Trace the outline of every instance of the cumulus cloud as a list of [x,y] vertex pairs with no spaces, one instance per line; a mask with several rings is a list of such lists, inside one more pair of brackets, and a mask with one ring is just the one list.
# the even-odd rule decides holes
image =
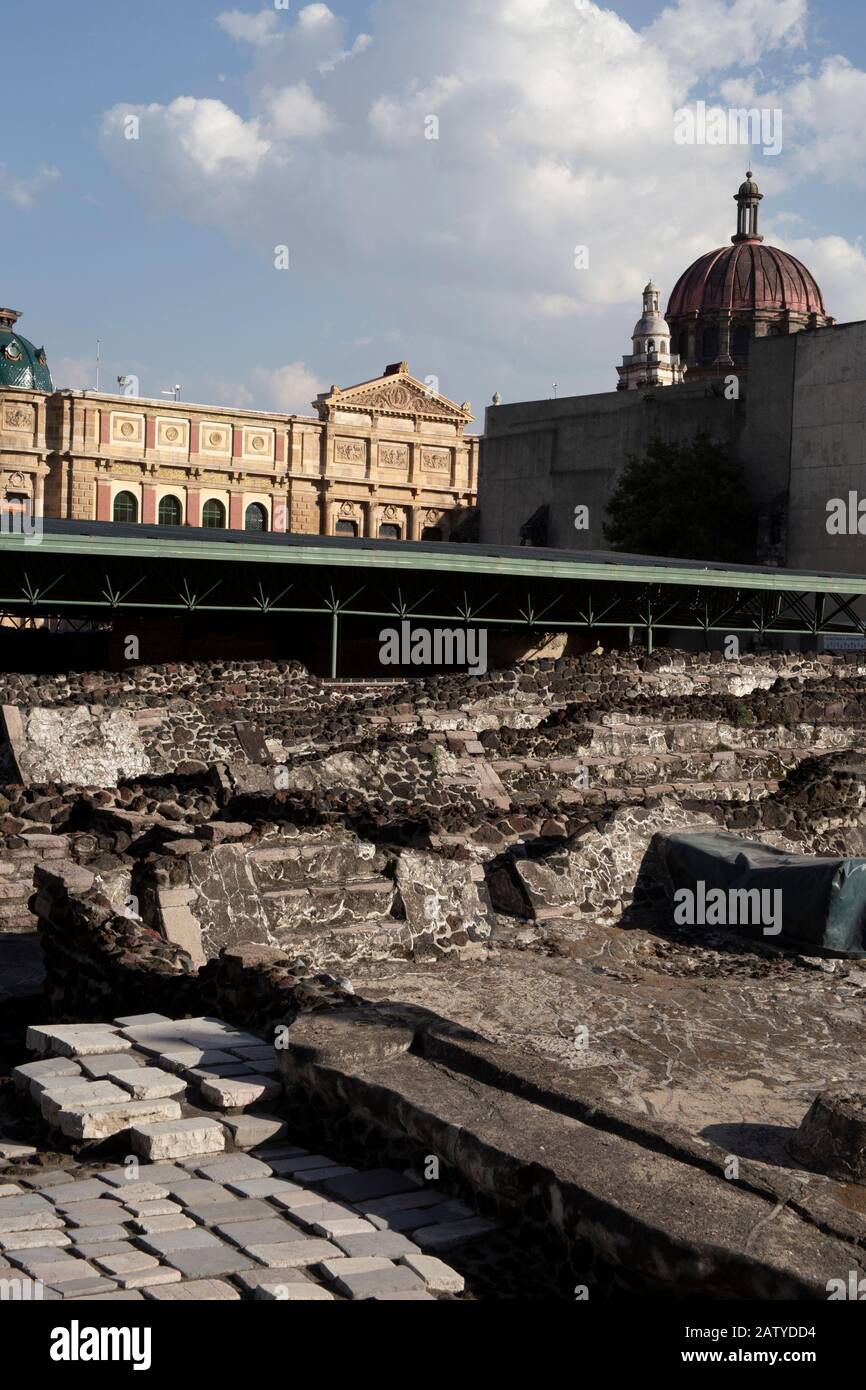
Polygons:
[[34,174],[26,177],[15,176],[8,172],[4,165],[0,163],[0,196],[22,209],[30,209],[38,203],[46,191],[60,176],[60,170],[53,166],[42,165]]
[[[363,42],[324,4],[309,4],[252,46],[244,110],[202,97],[109,112],[102,135],[108,158],[148,204],[209,221],[257,250],[289,243],[294,273],[363,295],[427,353],[424,370],[450,375],[460,396],[509,386],[530,394],[556,375],[563,389],[613,389],[615,362],[626,349],[641,291],[651,273],[666,292],[692,258],[727,241],[735,226],[732,197],[754,150],[675,144],[674,113],[685,101],[716,100],[727,82],[738,100],[750,92],[785,110],[785,160],[768,160],[761,171],[765,232],[773,223],[773,202],[813,168],[863,161],[858,124],[866,76],[843,58],[828,58],[818,71],[802,64],[807,0],[678,0],[641,30],[592,0],[441,0],[434,6],[380,0],[371,10],[372,42]],[[810,203],[801,236],[814,235],[815,274],[826,265],[828,310],[844,318],[851,289],[861,251],[840,239],[818,237]],[[747,65],[770,60],[790,64],[779,92]],[[141,141],[124,140],[122,115],[141,109]]]
[[274,369],[262,367],[253,369],[248,378],[248,391],[254,408],[312,415],[312,399],[327,387],[321,380],[303,361],[296,361]]
[[267,44],[278,29],[279,21],[276,11],[273,7],[254,14],[235,10],[224,12],[216,17],[216,22],[231,38],[257,46]]

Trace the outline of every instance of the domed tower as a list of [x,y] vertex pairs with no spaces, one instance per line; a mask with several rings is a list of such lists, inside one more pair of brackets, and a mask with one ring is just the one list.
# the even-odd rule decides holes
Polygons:
[[0,389],[7,387],[52,392],[54,388],[43,348],[37,348],[28,340],[15,331],[15,325],[21,316],[20,311],[0,307]]
[[750,171],[734,196],[737,204],[737,230],[731,239],[732,245],[709,252],[694,262],[682,275],[672,291],[666,314],[675,348],[689,370],[690,379],[747,370],[752,338],[785,335],[809,328],[831,326],[836,321],[826,314],[821,291],[808,269],[792,255],[766,245],[758,231],[759,204],[763,197]]
[[643,290],[643,314],[635,326],[632,337],[633,353],[623,357],[622,365],[617,368],[619,379],[617,390],[632,389],[649,386],[666,386],[679,384],[683,379],[685,369],[680,362],[679,355],[671,355],[671,331],[659,308],[659,289],[651,279]]

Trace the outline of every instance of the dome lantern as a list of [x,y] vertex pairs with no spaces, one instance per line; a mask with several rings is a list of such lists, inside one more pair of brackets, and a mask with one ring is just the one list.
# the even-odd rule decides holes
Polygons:
[[763,197],[753,179],[752,171],[748,169],[745,180],[734,197],[738,205],[737,232],[731,239],[733,243],[748,241],[762,242],[763,238],[758,232],[758,221],[759,203]]

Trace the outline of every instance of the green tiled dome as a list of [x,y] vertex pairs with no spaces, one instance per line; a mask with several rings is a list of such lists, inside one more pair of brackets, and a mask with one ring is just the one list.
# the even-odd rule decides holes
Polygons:
[[53,384],[43,348],[37,348],[28,340],[15,331],[15,326],[20,315],[18,311],[0,308],[0,387],[12,387],[49,392],[54,390]]

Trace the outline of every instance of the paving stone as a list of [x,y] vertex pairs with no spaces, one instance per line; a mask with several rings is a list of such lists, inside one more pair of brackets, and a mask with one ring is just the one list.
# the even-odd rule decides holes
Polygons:
[[117,1254],[109,1254],[95,1258],[94,1263],[101,1269],[110,1274],[125,1275],[140,1270],[151,1269],[159,1266],[159,1261],[156,1257],[133,1247],[127,1251]]
[[468,1240],[475,1239],[488,1234],[497,1228],[495,1224],[479,1217],[448,1223],[430,1225],[415,1232],[416,1243],[425,1251],[440,1251],[454,1248]]
[[272,1220],[279,1219],[276,1209],[268,1203],[258,1199],[234,1196],[230,1201],[215,1203],[206,1202],[187,1205],[186,1210],[211,1227],[247,1221],[251,1222],[266,1219]]
[[27,1049],[43,1056],[56,1056],[67,1057],[95,1055],[112,1051],[123,1052],[131,1049],[133,1043],[108,1025],[95,1024],[77,1025],[35,1025],[27,1028],[26,1039]]
[[209,1103],[223,1110],[244,1109],[282,1094],[282,1084],[263,1075],[254,1074],[236,1078],[223,1076],[200,1080],[201,1096]]
[[64,1300],[80,1298],[102,1294],[107,1294],[117,1289],[118,1285],[114,1280],[97,1276],[89,1278],[71,1279],[65,1283],[56,1283],[50,1286],[61,1295]]
[[323,1261],[321,1271],[337,1290],[352,1299],[366,1299],[382,1294],[416,1290],[427,1292],[419,1276],[404,1266],[399,1266],[386,1259],[347,1258],[342,1261]]
[[19,1178],[23,1186],[38,1192],[75,1181],[75,1175],[67,1169],[59,1168],[53,1168],[44,1172]]
[[82,1226],[72,1232],[76,1247],[80,1247],[86,1243],[89,1246],[100,1245],[128,1239],[130,1232],[123,1224],[108,1224],[103,1226]]
[[134,1050],[126,1053],[121,1052],[109,1053],[89,1058],[82,1058],[80,1062],[83,1072],[88,1076],[95,1079],[104,1079],[111,1073],[122,1073],[127,1071],[144,1069],[147,1060]]
[[257,1198],[272,1198],[283,1197],[289,1200],[304,1190],[298,1185],[279,1178],[260,1178],[236,1181],[232,1180],[225,1184],[230,1191],[239,1195]]
[[271,1115],[257,1114],[242,1114],[235,1116],[226,1116],[221,1118],[221,1122],[232,1135],[235,1144],[239,1149],[248,1150],[254,1148],[270,1139],[283,1135],[287,1129],[287,1122]]
[[225,1155],[220,1158],[212,1159],[205,1158],[193,1170],[201,1176],[220,1182],[231,1180],[243,1180],[258,1177],[270,1177],[274,1175],[267,1164],[254,1157],[239,1155]]
[[54,1262],[38,1265],[36,1275],[48,1286],[55,1287],[63,1283],[71,1281],[76,1282],[87,1279],[97,1279],[101,1277],[95,1267],[85,1260],[75,1259],[68,1263],[62,1262]]
[[[325,1222],[356,1222],[364,1220],[357,1213],[338,1204],[322,1200],[312,1203],[307,1203],[301,1198],[299,1202],[285,1203],[277,1198],[276,1203],[289,1214],[294,1222],[306,1230]],[[367,1230],[375,1229],[365,1222],[362,1229]]]
[[297,1268],[316,1265],[323,1260],[336,1258],[338,1254],[337,1248],[325,1239],[301,1237],[293,1240],[269,1244],[250,1244],[245,1247],[246,1253],[266,1266],[284,1268]]
[[[135,1124],[131,1126],[131,1141],[134,1151],[149,1159],[170,1158],[196,1153],[204,1155],[222,1151],[225,1146],[225,1132],[216,1120],[209,1119],[190,1118],[155,1123]],[[179,1115],[180,1111],[175,1102],[162,1102],[175,1105]]]
[[159,1235],[193,1228],[196,1224],[193,1219],[184,1215],[163,1215],[151,1217],[135,1217],[129,1223],[133,1231],[138,1235]]
[[178,1069],[178,1073],[191,1085],[198,1087],[204,1082],[223,1077],[230,1078],[247,1075],[247,1068],[245,1064],[235,1061],[228,1063],[211,1065],[203,1064],[199,1066],[183,1066]]
[[186,1082],[181,1078],[158,1068],[146,1066],[124,1070],[112,1070],[109,1074],[109,1079],[128,1092],[135,1099],[146,1100],[180,1096],[186,1093]]
[[333,1236],[334,1242],[350,1257],[379,1256],[392,1259],[398,1259],[403,1256],[419,1253],[416,1245],[398,1233],[387,1231],[374,1231],[368,1234],[339,1233],[335,1232]]
[[39,1247],[30,1248],[17,1251],[9,1252],[7,1259],[10,1264],[31,1274],[39,1267],[46,1264],[65,1264],[80,1268],[75,1259],[67,1250],[46,1245]]
[[352,1174],[359,1171],[353,1167],[341,1165],[334,1165],[319,1169],[306,1169],[297,1175],[302,1177],[305,1182],[311,1184],[323,1183],[330,1179]]
[[[70,1253],[94,1261],[104,1255],[125,1253],[135,1248],[129,1240],[117,1239],[118,1240],[93,1242],[89,1240],[76,1241],[70,1248]],[[83,1228],[81,1235],[89,1235],[89,1229]]]
[[22,1093],[30,1092],[33,1081],[52,1077],[71,1076],[81,1075],[81,1068],[79,1062],[65,1058],[51,1058],[25,1063],[13,1069],[12,1076],[16,1089]]
[[49,1199],[41,1194],[29,1192],[7,1197],[0,1204],[0,1209],[4,1215],[17,1215],[29,1213],[40,1213],[48,1215],[56,1214],[53,1204]]
[[[0,1244],[13,1234],[30,1231],[47,1230],[56,1230],[62,1228],[64,1223],[55,1212],[34,1211],[8,1215],[0,1213]],[[14,1201],[10,1197],[7,1201]]]
[[0,1183],[0,1198],[16,1195],[24,1195],[25,1191],[20,1185],[13,1183]]
[[143,1025],[162,1023],[168,1023],[172,1021],[166,1016],[156,1012],[147,1013],[122,1017],[113,1020],[114,1025],[123,1029],[139,1027]]
[[[147,1164],[137,1162],[120,1168],[100,1171],[97,1176],[113,1186],[125,1188],[139,1183],[162,1186],[168,1191],[167,1183],[174,1180],[182,1180],[187,1176],[182,1168],[174,1164],[168,1163]],[[158,1195],[165,1195],[164,1191]]]
[[378,1229],[384,1231],[388,1230],[398,1232],[413,1231],[436,1222],[438,1218],[437,1214],[446,1204],[442,1203],[425,1208],[404,1210],[391,1212],[381,1216],[366,1212],[366,1218]]
[[84,1297],[79,1297],[74,1301],[143,1301],[143,1295],[137,1291],[119,1291],[106,1294],[100,1294]]
[[34,1146],[6,1139],[0,1139],[0,1159],[8,1162],[28,1159],[36,1155],[37,1151]]
[[248,1253],[228,1245],[224,1245],[219,1248],[203,1248],[175,1250],[166,1256],[166,1262],[172,1267],[180,1271],[184,1277],[194,1279],[235,1273],[253,1265],[253,1260]]
[[145,1291],[146,1298],[160,1301],[238,1301],[241,1294],[226,1281],[219,1279],[196,1279],[160,1287],[151,1288]]
[[232,1053],[247,1062],[273,1059],[275,1055],[275,1049],[273,1044],[260,1043],[253,1045],[247,1045],[234,1046],[230,1049]]
[[176,1216],[184,1214],[183,1207],[178,1203],[166,1199],[141,1202],[126,1201],[123,1207],[141,1221],[149,1218],[161,1216]]
[[131,1181],[120,1187],[113,1187],[109,1189],[115,1197],[127,1207],[131,1209],[140,1208],[152,1202],[168,1200],[169,1195],[168,1188],[159,1184]]
[[179,1283],[182,1277],[181,1272],[174,1268],[161,1265],[151,1269],[135,1271],[118,1277],[117,1281],[122,1289],[138,1289],[158,1285]]
[[101,1199],[105,1193],[116,1197],[115,1190],[99,1178],[76,1181],[69,1184],[62,1184],[54,1193],[50,1192],[46,1194],[60,1211],[81,1201],[89,1201]]
[[[259,1061],[250,1063],[245,1065],[246,1072],[251,1075],[262,1075],[266,1077],[271,1077],[276,1075],[277,1071],[277,1065],[276,1060],[265,1061],[264,1059]],[[280,1090],[282,1090],[282,1083],[280,1083]]]
[[333,1160],[321,1155],[304,1153],[296,1156],[269,1160],[273,1175],[278,1176],[292,1175],[296,1174],[303,1175],[306,1170],[312,1170],[334,1165]]
[[331,1180],[326,1185],[328,1191],[336,1196],[355,1203],[371,1198],[382,1197],[410,1191],[419,1191],[418,1185],[403,1174],[390,1169],[377,1169]]
[[398,1264],[404,1265],[420,1277],[429,1289],[443,1293],[462,1293],[466,1285],[463,1276],[440,1260],[434,1257],[416,1253],[408,1253],[398,1257]]
[[270,1219],[259,1219],[247,1221],[238,1221],[217,1225],[213,1228],[219,1235],[245,1248],[251,1245],[265,1245],[283,1243],[296,1238],[298,1234],[288,1222],[273,1215],[271,1210]]
[[302,1211],[309,1207],[318,1207],[324,1210],[334,1212],[341,1211],[347,1216],[354,1216],[358,1214],[353,1207],[334,1202],[326,1195],[321,1192],[304,1188],[299,1185],[290,1184],[298,1189],[285,1197],[282,1193],[275,1193],[272,1199],[275,1205],[285,1208],[293,1213]]
[[73,1078],[62,1078],[55,1085],[51,1079],[38,1094],[37,1101],[43,1118],[51,1125],[58,1126],[60,1114],[65,1110],[101,1107],[113,1104],[123,1104],[128,1098],[127,1093],[112,1083],[104,1080],[96,1081]]
[[406,1290],[378,1293],[371,1296],[371,1301],[437,1301],[430,1293],[420,1289],[407,1288]]
[[41,1228],[34,1230],[24,1230],[0,1234],[0,1248],[4,1253],[31,1248],[54,1247],[61,1247],[71,1244],[70,1238],[61,1229],[50,1229]]
[[301,1268],[292,1269],[290,1273],[286,1272],[282,1269],[253,1267],[245,1271],[240,1272],[233,1276],[234,1283],[246,1293],[254,1294],[256,1289],[262,1285],[278,1282],[291,1282],[296,1283],[311,1282],[309,1274],[304,1272]]
[[334,1301],[334,1295],[322,1286],[309,1281],[297,1282],[287,1282],[284,1274],[281,1279],[278,1277],[271,1282],[263,1282],[253,1291],[256,1299],[274,1301]]
[[[345,1237],[368,1235],[372,1237],[380,1237],[383,1233],[377,1231],[366,1221],[359,1217],[349,1217],[347,1218],[328,1218],[312,1223],[311,1229],[317,1234],[326,1236],[339,1242]],[[378,1253],[373,1251],[357,1252],[358,1254],[365,1253]]]
[[130,1216],[119,1202],[100,1199],[96,1202],[82,1202],[74,1204],[64,1215],[68,1228],[91,1227],[102,1227],[109,1224],[123,1224]]
[[274,1159],[299,1156],[307,1152],[303,1147],[284,1143],[265,1144],[256,1156],[268,1164]]
[[169,1192],[171,1197],[187,1206],[204,1202],[229,1202],[232,1198],[232,1194],[227,1187],[216,1181],[203,1178],[192,1178],[187,1176],[183,1181],[169,1183]]
[[222,1243],[215,1235],[199,1226],[192,1225],[186,1229],[160,1233],[140,1238],[140,1244],[149,1252],[159,1256],[166,1256],[169,1252],[182,1249],[219,1248]]

